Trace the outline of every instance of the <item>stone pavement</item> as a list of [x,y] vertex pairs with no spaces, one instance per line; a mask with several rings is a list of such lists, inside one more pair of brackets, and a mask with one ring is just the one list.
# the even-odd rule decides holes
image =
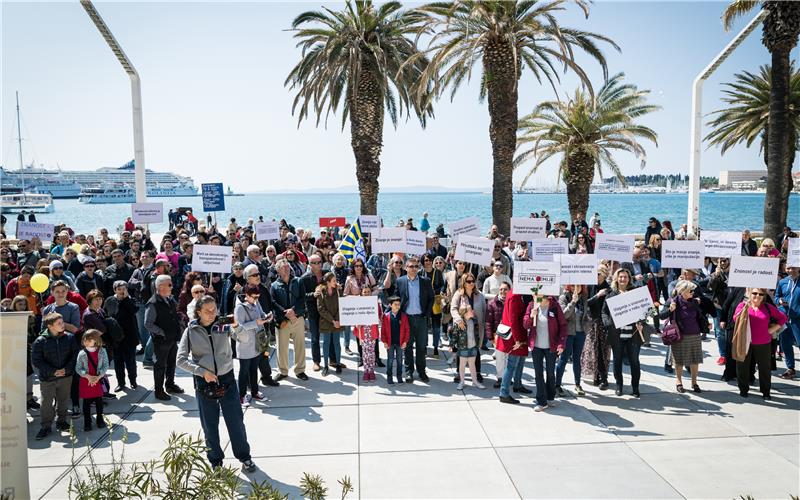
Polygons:
[[[629,385],[621,398],[585,383],[586,397],[558,399],[558,406],[543,413],[533,413],[533,400],[526,396],[519,405],[501,405],[491,384],[495,375],[490,352],[484,355],[483,371],[489,386],[484,391],[468,386],[462,394],[452,381],[453,371],[444,360],[428,359],[430,382],[387,386],[384,372],[378,373],[378,382],[361,382],[354,357],[343,356],[347,367],[343,374],[324,377],[308,368],[310,380],[304,383],[292,377],[266,392],[270,400],[247,409],[245,420],[257,472],[249,479],[268,480],[292,498],[300,497],[298,482],[304,471],[319,474],[325,479],[333,497],[337,496],[337,480],[348,474],[356,488],[349,498],[735,498],[741,495],[787,499],[800,493],[800,381],[784,381],[773,371],[773,402],[765,403],[755,387],[749,399],[741,399],[735,385],[720,382],[715,340],[703,342],[707,355],[700,372],[701,394],[676,394],[674,379],[663,372],[663,345],[642,349],[642,399],[632,398]],[[188,392],[165,404],[152,395],[152,370],[140,370],[140,387],[108,405],[115,441],[127,432],[124,462],[146,461],[159,456],[171,431],[197,433],[201,430],[189,375],[180,372],[178,383]],[[30,478],[33,498],[67,498],[72,462],[80,472],[89,463],[85,446],[73,450],[66,433],[44,441],[32,440],[39,426],[37,417],[29,427]],[[88,434],[78,430],[79,443],[91,443],[93,460],[101,467],[111,461],[108,433],[95,430]],[[525,369],[525,385],[533,389],[533,370],[529,357]],[[565,389],[572,390],[571,366],[564,376]],[[221,434],[227,445],[227,435],[221,422]]]

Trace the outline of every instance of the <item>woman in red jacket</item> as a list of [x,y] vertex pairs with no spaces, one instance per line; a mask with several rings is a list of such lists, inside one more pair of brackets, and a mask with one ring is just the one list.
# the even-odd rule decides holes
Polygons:
[[502,321],[498,327],[495,339],[495,345],[497,353],[505,353],[507,359],[504,372],[497,377],[502,377],[500,389],[500,403],[518,404],[519,400],[512,397],[510,391],[512,379],[517,392],[531,392],[522,386],[522,375],[524,364],[528,351],[528,336],[523,324],[523,319],[525,308],[522,296],[509,291],[506,297],[503,309]]
[[[556,298],[537,295],[529,305],[523,319],[523,326],[528,332],[528,346],[530,347],[535,370],[536,386],[536,399],[537,403],[534,410],[540,412],[552,405],[556,395],[555,384],[555,371],[556,357],[563,352],[568,332],[568,326],[562,310]],[[546,377],[545,374],[545,361],[546,363]]]

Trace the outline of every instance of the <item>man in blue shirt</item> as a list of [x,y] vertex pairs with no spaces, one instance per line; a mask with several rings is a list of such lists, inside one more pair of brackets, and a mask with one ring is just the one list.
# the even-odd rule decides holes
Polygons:
[[[427,383],[429,379],[426,373],[426,361],[428,337],[428,319],[431,314],[433,299],[433,291],[431,281],[424,277],[418,275],[420,266],[418,257],[410,257],[406,264],[407,274],[396,281],[396,293],[401,299],[401,308],[409,318],[410,336],[409,341],[406,346],[405,354],[406,383],[412,383],[415,364],[420,380]],[[416,344],[416,352],[413,350]]]
[[789,318],[785,329],[779,334],[779,339],[786,363],[787,370],[780,376],[785,379],[793,379],[795,375],[795,367],[794,344],[800,345],[800,286],[800,267],[786,267],[788,276],[779,281],[775,293],[775,300],[780,310],[786,314]]

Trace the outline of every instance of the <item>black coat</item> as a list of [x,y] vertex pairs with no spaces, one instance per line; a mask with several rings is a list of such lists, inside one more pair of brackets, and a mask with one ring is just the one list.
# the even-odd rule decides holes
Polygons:
[[93,289],[97,289],[104,293],[104,280],[96,271],[91,278],[85,271],[76,277],[76,285],[81,296],[86,297],[89,291]]
[[140,344],[138,322],[136,317],[139,307],[130,296],[125,297],[121,302],[113,295],[106,299],[104,306],[107,315],[116,319],[124,333],[124,338],[120,345],[122,348],[129,348],[138,346]]
[[70,376],[74,374],[75,367],[79,348],[74,336],[70,333],[65,333],[57,337],[52,336],[46,329],[39,338],[37,338],[32,347],[32,362],[34,367],[38,370],[40,380],[45,381],[50,381],[58,379],[54,374],[55,370],[65,369],[65,376]]

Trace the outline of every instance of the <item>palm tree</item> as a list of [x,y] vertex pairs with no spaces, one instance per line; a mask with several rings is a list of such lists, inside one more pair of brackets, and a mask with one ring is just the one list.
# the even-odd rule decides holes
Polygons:
[[768,11],[763,23],[762,42],[771,54],[771,78],[768,123],[766,146],[767,164],[767,181],[764,212],[764,234],[770,238],[779,234],[787,221],[789,196],[792,188],[791,165],[786,163],[789,157],[791,126],[789,120],[789,96],[791,65],[790,60],[790,52],[797,44],[800,33],[800,2],[773,0],[733,0],[722,14],[723,25],[727,31],[736,19],[759,6]]
[[602,167],[606,166],[624,184],[624,177],[612,155],[613,150],[629,151],[641,160],[641,167],[645,165],[646,151],[637,139],[648,139],[657,145],[657,134],[649,128],[637,123],[636,119],[661,108],[645,103],[649,90],[639,90],[635,85],[622,83],[625,74],[619,73],[611,78],[602,86],[594,100],[580,87],[569,101],[548,101],[537,106],[532,113],[521,120],[519,142],[520,152],[515,160],[515,166],[520,166],[532,159],[534,163],[521,185],[522,187],[542,164],[553,156],[560,155],[559,176],[565,182],[570,213],[573,220],[586,215],[589,203],[590,187],[594,178],[595,168],[602,179]]
[[[298,126],[312,111],[316,116],[317,127],[324,115],[326,125],[328,116],[342,106],[342,130],[350,120],[351,144],[356,162],[356,174],[359,186],[361,214],[376,215],[385,109],[396,128],[398,116],[415,114],[424,128],[427,117],[433,117],[431,101],[423,98],[426,92],[424,83],[417,90],[418,99],[411,99],[410,88],[419,82],[428,60],[420,55],[413,37],[420,14],[402,10],[400,2],[389,2],[377,7],[369,0],[353,0],[347,2],[343,11],[308,11],[297,16],[291,24],[302,52],[301,59],[288,76],[284,84],[298,90],[291,111],[298,114]],[[404,64],[411,57],[415,58],[414,64]]]
[[[729,149],[738,144],[745,143],[748,148],[758,139],[761,152],[764,156],[764,162],[768,165],[768,138],[771,85],[771,69],[769,65],[762,65],[758,74],[745,71],[734,75],[734,82],[725,84],[724,96],[722,100],[727,106],[710,114],[716,117],[707,124],[713,129],[705,138],[709,145],[720,147],[721,154],[725,154]],[[784,161],[790,172],[794,161],[797,148],[800,126],[800,74],[792,64],[790,68],[790,83],[788,120],[789,124],[788,145],[788,157]]]
[[[606,59],[595,42],[606,42],[619,51],[618,46],[608,38],[598,34],[561,26],[555,16],[565,8],[566,0],[453,0],[426,5],[418,9],[428,17],[422,29],[432,35],[427,53],[432,54],[422,84],[432,81],[434,93],[439,97],[450,87],[452,100],[459,86],[471,77],[473,68],[479,61],[482,65],[480,99],[488,98],[490,121],[489,133],[493,159],[492,218],[502,233],[507,234],[513,209],[512,186],[513,162],[518,124],[518,103],[519,81],[525,69],[540,83],[545,79],[554,87],[559,78],[557,66],[573,70],[591,91],[589,80],[582,67],[575,62],[574,51],[580,49],[599,62],[606,78]],[[588,0],[575,0],[577,4],[588,18]]]

